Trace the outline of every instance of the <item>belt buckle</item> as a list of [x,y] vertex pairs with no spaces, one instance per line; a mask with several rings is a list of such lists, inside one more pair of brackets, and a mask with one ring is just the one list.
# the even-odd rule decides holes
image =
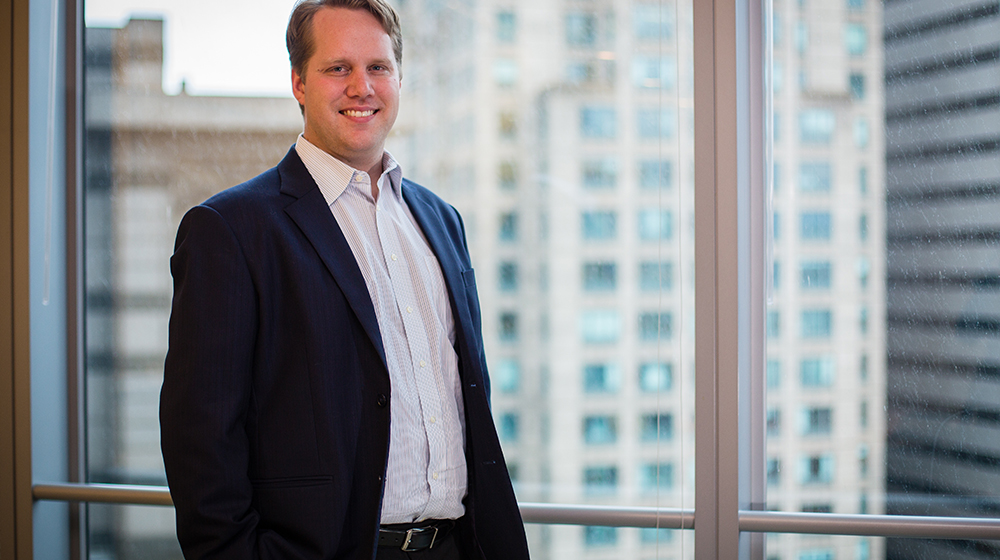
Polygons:
[[415,551],[408,548],[414,533],[421,534],[431,528],[433,528],[434,532],[430,543],[427,549],[432,549],[437,538],[439,529],[436,527],[426,527],[412,528],[406,531],[406,537],[401,547],[402,551],[406,552]]

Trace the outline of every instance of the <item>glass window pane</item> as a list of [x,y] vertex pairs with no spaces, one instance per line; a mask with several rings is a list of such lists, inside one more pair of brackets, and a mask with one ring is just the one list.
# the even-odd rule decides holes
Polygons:
[[[489,367],[492,414],[519,500],[693,508],[690,457],[694,414],[692,300],[693,201],[692,20],[690,1],[563,5],[549,0],[528,9],[499,1],[474,4],[409,0],[398,4],[404,44],[402,104],[386,146],[408,178],[435,192],[461,212],[476,279],[474,287],[480,306],[484,354]],[[303,116],[290,91],[283,30],[291,4],[246,4],[238,26],[164,0],[130,6],[95,0],[87,2],[86,143],[88,467],[92,482],[165,483],[159,452],[157,408],[172,291],[169,261],[180,219],[190,208],[222,190],[252,178],[279,162],[303,129]],[[686,538],[665,530],[528,526],[533,558],[581,557],[592,551],[607,558],[672,558]],[[153,540],[174,541],[172,521],[154,522],[140,530],[126,523],[92,524],[92,539],[108,557],[161,557]]]

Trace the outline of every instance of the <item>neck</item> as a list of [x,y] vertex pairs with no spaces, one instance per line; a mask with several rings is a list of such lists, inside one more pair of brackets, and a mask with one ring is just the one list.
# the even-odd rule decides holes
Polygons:
[[377,201],[379,196],[379,190],[378,183],[383,171],[382,157],[380,157],[376,164],[369,169],[367,171],[370,181],[373,199]]

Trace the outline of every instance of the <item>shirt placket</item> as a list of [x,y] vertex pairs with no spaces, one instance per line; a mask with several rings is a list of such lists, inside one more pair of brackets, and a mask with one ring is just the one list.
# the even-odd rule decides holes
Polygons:
[[425,289],[423,282],[414,280],[411,270],[425,267],[425,263],[408,261],[422,257],[419,252],[404,250],[401,217],[394,200],[387,200],[395,194],[387,191],[392,187],[386,184],[386,191],[382,192],[376,205],[376,222],[379,240],[385,257],[396,306],[405,331],[413,381],[417,390],[422,422],[427,436],[429,457],[426,478],[431,492],[427,509],[434,509],[445,496],[443,491],[446,450],[442,426],[443,420],[442,405],[436,382],[430,340],[420,310],[417,290]]

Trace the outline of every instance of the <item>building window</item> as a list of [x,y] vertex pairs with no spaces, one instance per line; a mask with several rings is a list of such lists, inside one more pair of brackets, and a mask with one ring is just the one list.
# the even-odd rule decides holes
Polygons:
[[862,242],[867,241],[869,234],[869,222],[867,213],[862,213],[859,217],[859,237]]
[[820,109],[819,108],[802,110],[799,115],[799,123],[800,139],[803,143],[814,144],[830,144],[836,127],[836,117],[834,111],[827,109]]
[[612,494],[616,491],[617,483],[617,467],[611,466],[595,466],[585,468],[583,472],[585,493],[591,495]]
[[834,554],[832,550],[812,550],[804,551],[799,553],[798,560],[834,560]]
[[634,37],[639,40],[649,40],[668,39],[672,37],[674,32],[675,20],[674,11],[658,4],[640,3],[632,5],[633,27]]
[[640,139],[665,139],[674,137],[676,128],[676,113],[669,109],[649,108],[639,108],[637,112],[637,130]]
[[586,444],[594,445],[611,444],[615,443],[617,439],[617,424],[616,419],[612,416],[588,416],[583,418],[583,437]]
[[831,433],[832,427],[832,409],[828,407],[810,407],[803,410],[803,435],[827,435]]
[[639,267],[640,289],[643,291],[667,291],[672,288],[673,274],[672,262],[640,262]]
[[854,56],[861,56],[865,54],[868,44],[868,38],[867,29],[861,24],[850,23],[845,26],[844,33],[844,41],[845,47],[849,55]]
[[641,160],[639,163],[639,184],[641,188],[650,189],[670,188],[672,185],[672,162],[665,160]]
[[772,215],[772,236],[774,240],[779,240],[781,236],[782,229],[781,214],[775,210]]
[[517,290],[518,286],[518,265],[514,262],[500,262],[498,268],[498,287],[500,291],[507,292],[512,292]]
[[802,457],[802,473],[801,484],[829,484],[833,478],[833,455],[825,454]]
[[867,120],[863,117],[857,117],[854,122],[853,131],[854,142],[856,147],[860,149],[865,149],[868,145],[870,137],[870,128]]
[[863,288],[867,287],[870,275],[871,267],[870,261],[864,257],[860,257],[857,262],[857,269],[859,284]]
[[828,241],[831,236],[831,214],[828,212],[805,212],[801,214],[800,235],[803,240],[807,240]]
[[566,79],[569,84],[579,84],[591,82],[595,80],[597,76],[597,71],[593,62],[589,61],[571,61],[566,64]]
[[809,34],[808,25],[802,21],[797,21],[794,27],[794,39],[796,51],[801,54],[804,54],[808,47],[809,43]]
[[582,312],[580,325],[582,338],[585,343],[593,343],[598,344],[615,342],[619,339],[621,327],[618,311],[614,310],[587,310]]
[[517,186],[517,170],[516,163],[509,161],[504,161],[499,163],[498,170],[498,181],[500,189],[509,190],[514,190]]
[[491,380],[493,383],[493,387],[506,394],[516,393],[519,389],[520,385],[520,365],[515,359],[503,359],[498,362],[491,375]]
[[505,413],[501,415],[498,428],[500,439],[505,442],[517,442],[519,435],[519,416],[515,413]]
[[513,43],[516,39],[516,17],[515,13],[508,11],[502,11],[497,13],[497,41],[503,43]]
[[806,513],[832,513],[833,511],[832,505],[828,503],[808,503],[801,506],[800,511]]
[[640,239],[645,241],[662,240],[669,240],[672,236],[672,211],[653,208],[641,209],[638,216],[639,234]]
[[859,476],[863,479],[867,478],[869,470],[869,450],[867,445],[860,445],[858,452],[858,460]]
[[801,265],[801,288],[808,290],[828,290],[831,286],[832,269],[830,261],[804,261]]
[[598,189],[615,188],[617,181],[617,161],[613,158],[601,158],[584,161],[582,165],[583,186],[589,188]]
[[633,85],[637,88],[671,90],[675,88],[677,71],[676,60],[671,57],[643,56],[634,56],[631,65]]
[[766,419],[766,432],[768,436],[776,436],[780,435],[781,427],[781,409],[771,408],[767,410]]
[[832,312],[827,309],[821,309],[819,310],[804,310],[801,314],[801,334],[803,338],[829,338],[832,328]]
[[862,307],[860,311],[859,318],[859,329],[862,334],[867,334],[869,325],[869,316],[867,307]]
[[646,491],[667,490],[673,487],[673,465],[669,463],[648,463],[640,466],[639,477],[640,488]]
[[584,526],[584,544],[588,547],[598,547],[613,546],[617,544],[617,528],[613,527],[597,526]]
[[499,115],[499,125],[498,132],[503,139],[511,140],[516,139],[517,133],[517,124],[515,115],[510,112],[501,112]]
[[601,241],[614,239],[616,236],[616,214],[612,211],[586,211],[582,213],[581,225],[582,223],[582,235],[585,240],[594,240]]
[[772,274],[771,278],[772,284],[772,288],[777,291],[780,287],[781,281],[781,265],[780,261],[776,260],[772,264]]
[[516,313],[512,312],[505,312],[500,314],[499,323],[499,339],[503,342],[514,342],[518,340],[518,318]]
[[666,362],[654,363],[644,363],[639,365],[639,388],[644,392],[654,392],[669,391],[672,387],[672,364]]
[[868,425],[868,401],[862,401],[859,406],[859,426],[865,429]]
[[640,441],[647,442],[666,441],[672,439],[673,433],[673,423],[671,414],[666,413],[662,414],[647,414],[640,417]]
[[659,543],[671,542],[673,540],[674,530],[661,528],[639,528],[640,541],[642,545],[651,545]]
[[770,486],[776,486],[780,484],[781,467],[781,463],[780,459],[774,458],[769,458],[767,461],[767,484]]
[[584,375],[584,393],[614,393],[619,390],[621,383],[621,377],[620,370],[617,365],[605,363],[597,363],[593,364],[586,364],[583,371]]
[[669,312],[646,312],[639,315],[639,334],[641,340],[650,341],[668,339],[672,336],[672,314]]
[[565,21],[566,25],[566,40],[568,45],[572,46],[581,47],[592,46],[595,42],[597,35],[597,21],[595,15],[588,13],[571,13],[566,15]]
[[583,287],[585,291],[613,291],[616,287],[616,264],[607,262],[597,262],[595,263],[584,263],[582,273]]
[[781,364],[779,360],[769,359],[766,364],[766,381],[768,389],[774,389],[780,386],[781,376]]
[[501,242],[512,242],[517,240],[518,234],[518,217],[516,212],[505,212],[500,214],[499,219],[499,233],[498,237]]
[[800,380],[803,387],[815,388],[822,387],[831,387],[834,376],[834,366],[832,358],[826,357],[819,357],[817,358],[809,358],[803,359],[800,363]]
[[518,68],[516,60],[502,58],[498,58],[493,61],[493,68],[494,80],[497,86],[504,88],[511,87],[516,84],[518,76]]
[[852,97],[856,100],[864,100],[866,89],[865,75],[857,73],[852,73],[849,77],[849,84]]
[[777,310],[768,310],[766,317],[766,336],[770,339],[776,338],[780,336],[780,312]]
[[803,192],[816,193],[829,193],[831,186],[831,165],[827,162],[802,162],[799,168],[799,187]]
[[603,139],[613,139],[616,134],[616,117],[614,108],[600,107],[584,107],[580,109],[581,131],[581,135],[586,138]]
[[868,172],[867,167],[860,167],[858,170],[858,184],[859,192],[863,195],[867,194],[868,190]]

